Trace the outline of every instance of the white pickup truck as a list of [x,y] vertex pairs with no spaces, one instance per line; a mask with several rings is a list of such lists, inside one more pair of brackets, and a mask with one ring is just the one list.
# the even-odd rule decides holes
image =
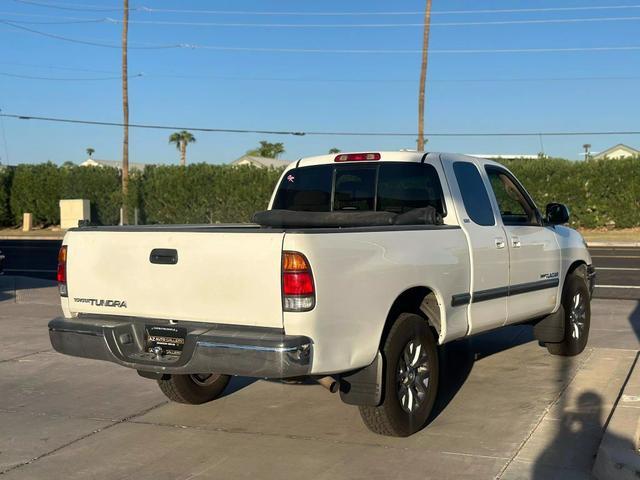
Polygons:
[[48,323],[52,347],[65,354],[109,361],[137,370],[143,377],[156,379],[164,393],[174,401],[196,404],[213,400],[223,391],[231,375],[281,379],[310,378],[339,393],[344,402],[358,406],[364,423],[376,433],[405,437],[426,426],[437,394],[439,375],[439,345],[510,324],[533,323],[535,337],[554,355],[576,355],[585,348],[589,331],[591,294],[596,274],[582,236],[561,224],[568,222],[568,209],[559,203],[548,204],[544,217],[516,178],[499,163],[460,155],[411,152],[384,152],[329,155],[300,159],[285,170],[265,212],[256,213],[253,224],[223,225],[170,225],[75,228],[66,233],[59,257],[58,280],[64,316]]

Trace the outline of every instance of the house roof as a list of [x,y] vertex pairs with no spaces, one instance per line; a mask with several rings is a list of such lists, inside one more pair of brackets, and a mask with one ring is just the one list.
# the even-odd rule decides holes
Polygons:
[[636,155],[640,156],[640,150],[636,149],[620,143],[616,145],[598,153],[598,154],[594,156],[594,159],[604,159],[613,152],[621,149],[627,151],[632,156],[636,156]]
[[[109,167],[121,169],[122,167],[122,161],[104,160],[89,158],[79,165],[84,167],[91,166]],[[142,171],[146,166],[152,164],[129,162],[129,170],[137,170]]]
[[287,160],[276,159],[272,158],[256,156],[248,155],[244,155],[230,163],[233,165],[236,164],[250,163],[253,165],[260,167],[267,167],[280,168],[288,166],[291,162]]

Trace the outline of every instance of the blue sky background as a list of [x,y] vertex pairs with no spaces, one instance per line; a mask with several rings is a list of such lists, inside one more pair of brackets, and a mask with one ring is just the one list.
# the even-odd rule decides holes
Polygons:
[[[131,50],[129,54],[129,74],[144,76],[130,79],[130,122],[246,129],[415,132],[417,128],[417,95],[420,58],[419,53],[369,54],[223,52],[201,49]],[[595,52],[430,54],[426,132],[584,131],[639,130],[640,50]],[[90,80],[120,75],[121,50],[76,44],[37,35],[0,23],[0,108],[7,113],[115,121],[122,121],[120,79]],[[639,20],[529,25],[438,26],[443,22],[454,22],[611,17],[640,17],[640,8],[585,11],[510,13],[435,14],[447,10],[639,5],[630,0],[433,0],[432,50],[640,46]],[[210,27],[140,24],[134,21],[336,24],[420,23],[423,15],[350,17],[219,15],[199,13],[164,13],[132,10],[129,40],[131,47],[153,44],[192,44],[216,46],[332,49],[420,49],[422,32],[420,27],[380,28],[268,28]],[[1,163],[84,161],[86,147],[94,147],[96,159],[120,159],[122,129],[115,127],[55,124],[4,118],[6,142],[0,137]],[[345,150],[371,150],[415,148],[413,138],[373,137],[297,137],[244,134],[196,133],[197,143],[188,150],[188,162],[222,163],[235,159],[263,139],[285,142],[287,160],[325,152],[333,146]],[[583,143],[592,143],[594,152],[621,142],[640,148],[640,137],[552,137],[536,138],[429,138],[427,150],[472,153],[537,153],[543,148],[547,154],[577,159]],[[423,11],[424,1],[259,1],[255,0],[175,1],[131,0],[131,7],[259,11],[334,12]],[[117,9],[122,3],[111,0],[40,0],[72,9],[50,8],[9,0],[0,0],[0,21],[49,22],[82,19],[121,18],[121,11],[73,10],[74,3]],[[130,161],[177,164],[178,152],[166,143],[170,132],[130,129]],[[79,40],[120,44],[121,25],[109,21],[86,24],[21,24],[26,27]],[[6,74],[85,80],[43,80],[16,78]]]

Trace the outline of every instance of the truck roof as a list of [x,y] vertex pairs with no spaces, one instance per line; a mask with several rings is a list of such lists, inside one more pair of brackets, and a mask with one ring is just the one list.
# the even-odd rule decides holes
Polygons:
[[328,154],[308,157],[304,157],[295,162],[292,162],[287,169],[288,170],[293,168],[335,163],[337,157],[347,155],[374,153],[379,155],[379,161],[414,162],[421,162],[425,154],[434,159],[440,158],[445,161],[449,160],[454,161],[475,159],[483,164],[489,164],[500,165],[496,162],[482,158],[472,157],[466,155],[438,152],[399,151],[375,151],[361,152],[342,152],[335,154]]

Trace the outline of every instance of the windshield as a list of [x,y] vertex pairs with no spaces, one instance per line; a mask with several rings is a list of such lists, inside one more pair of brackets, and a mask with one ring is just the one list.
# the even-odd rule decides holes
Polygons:
[[272,209],[319,212],[338,211],[384,211],[396,213],[402,213],[418,208],[433,206],[444,218],[445,213],[441,184],[435,168],[430,164],[392,162],[394,163],[370,163],[339,165],[324,165],[296,168],[289,171],[281,181]]

